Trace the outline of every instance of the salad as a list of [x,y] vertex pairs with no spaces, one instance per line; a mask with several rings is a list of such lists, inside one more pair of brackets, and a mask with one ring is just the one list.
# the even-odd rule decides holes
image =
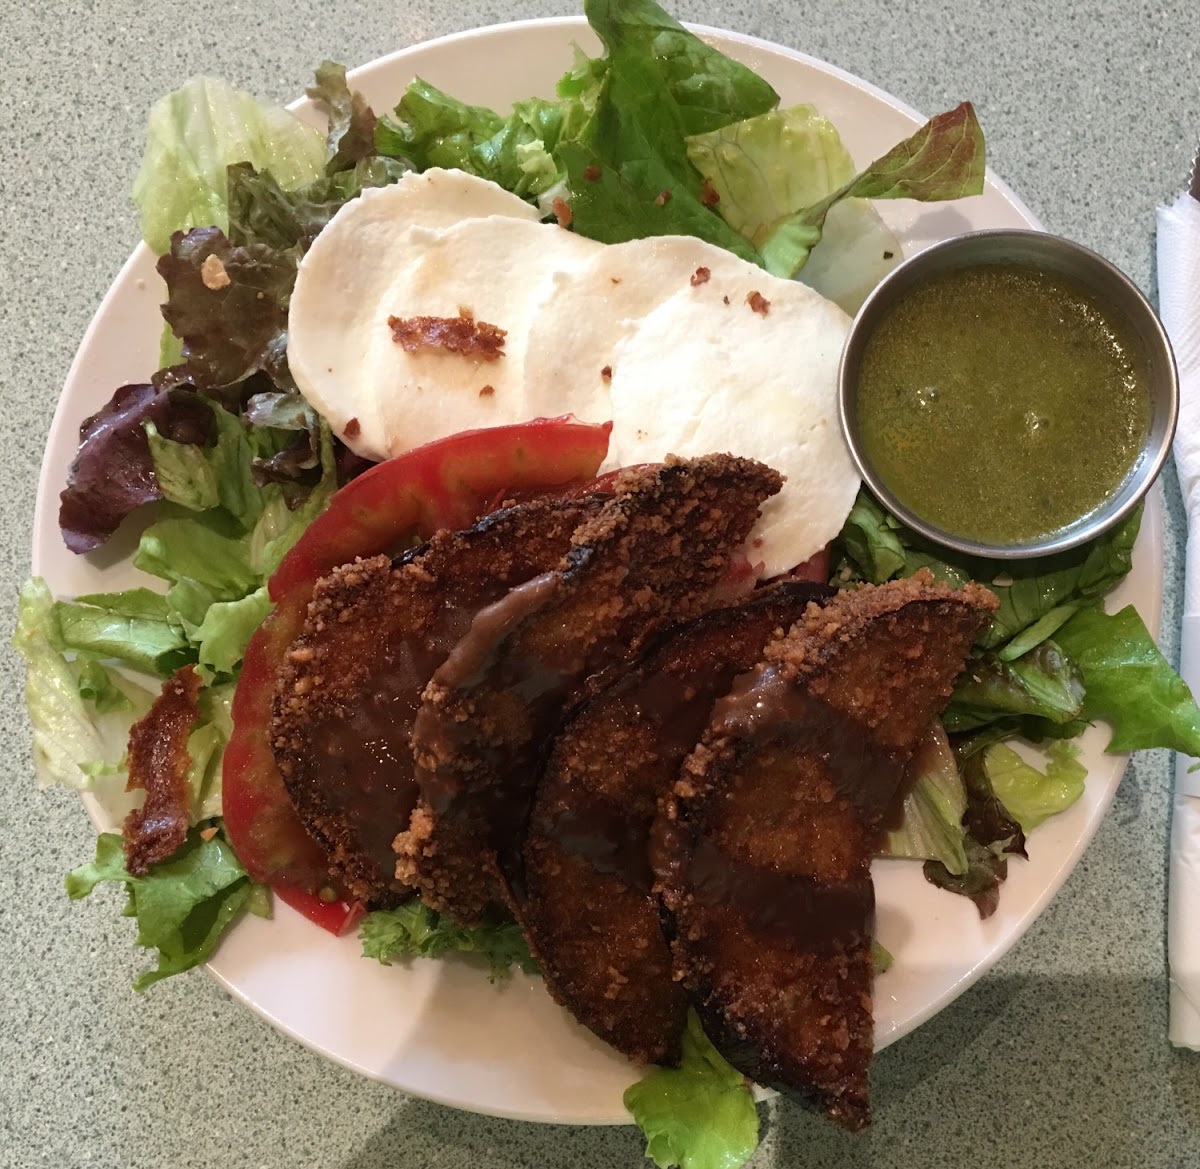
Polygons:
[[[62,510],[64,538],[78,552],[98,547],[133,509],[149,502],[157,509],[133,563],[170,586],[57,600],[36,580],[24,589],[16,643],[26,657],[39,779],[97,792],[120,815],[128,729],[146,712],[161,681],[190,664],[203,684],[185,744],[189,827],[169,856],[131,874],[118,836],[101,835],[95,860],[67,878],[70,895],[82,898],[103,881],[125,885],[142,944],[157,951],[157,967],[138,978],[139,988],[207,960],[225,928],[242,912],[268,912],[267,876],[284,897],[334,929],[352,925],[358,909],[305,878],[304,858],[233,846],[227,756],[235,694],[248,692],[246,646],[280,598],[275,579],[321,515],[345,518],[333,496],[339,484],[373,483],[292,385],[286,362],[287,306],[299,258],[339,209],[366,189],[391,184],[409,170],[448,165],[488,179],[560,216],[569,208],[572,230],[611,243],[656,231],[696,235],[781,275],[807,277],[849,308],[881,273],[837,260],[837,243],[887,231],[861,197],[956,197],[979,188],[983,143],[966,109],[942,117],[857,176],[831,126],[812,110],[777,112],[769,86],[691,37],[651,4],[591,4],[588,15],[608,46],[607,58],[576,60],[555,101],[529,100],[507,113],[468,107],[416,80],[394,112],[376,119],[332,64],[321,67],[312,95],[331,115],[326,136],[213,81],[194,82],[156,107],[136,195],[168,288],[162,368],[148,386],[123,388],[89,426]],[[830,551],[829,575],[839,584],[884,580],[929,567],[941,579],[990,581],[1002,605],[944,719],[951,738],[931,749],[888,850],[924,861],[928,878],[994,910],[1007,862],[1040,821],[1078,799],[1084,779],[1068,744],[1091,718],[1113,723],[1112,750],[1164,745],[1195,754],[1200,746],[1200,714],[1131,609],[1106,616],[1097,603],[1129,571],[1137,517],[1079,553],[1005,569],[953,559],[917,539],[861,494]],[[692,1025],[680,1071],[653,1071],[629,1097],[658,1163],[691,1163],[706,1142],[723,1142],[739,1157],[752,1151],[756,1122],[743,1084]],[[364,950],[384,960],[461,948],[486,953],[498,972],[526,959],[513,926],[466,932],[415,903],[363,921]],[[1040,771],[1008,745],[1015,736],[1048,745]],[[511,466],[490,486],[512,489]],[[696,1092],[724,1119],[714,1127]],[[891,248],[867,248],[876,266]],[[197,107],[224,117],[191,118]]]

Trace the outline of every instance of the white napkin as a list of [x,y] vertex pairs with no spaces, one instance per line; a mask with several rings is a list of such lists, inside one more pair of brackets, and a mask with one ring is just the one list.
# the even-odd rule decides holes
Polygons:
[[[1200,202],[1184,193],[1171,206],[1158,208],[1157,250],[1160,314],[1174,347],[1180,380],[1180,411],[1174,451],[1188,523],[1188,536],[1180,672],[1194,693],[1200,694]],[[1173,1044],[1200,1050],[1200,771],[1188,773],[1193,761],[1181,755],[1177,759],[1169,876],[1168,917],[1168,952],[1170,976],[1169,1038]]]

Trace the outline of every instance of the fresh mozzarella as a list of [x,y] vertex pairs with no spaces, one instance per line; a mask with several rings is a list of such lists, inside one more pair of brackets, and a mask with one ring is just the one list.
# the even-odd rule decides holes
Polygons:
[[[404,447],[469,426],[487,425],[490,411],[484,408],[478,420],[410,439],[387,434],[384,418],[393,416],[407,389],[393,365],[404,365],[402,348],[391,341],[386,318],[405,314],[438,315],[438,310],[427,303],[411,309],[412,298],[402,296],[405,276],[419,260],[421,248],[440,232],[481,217],[504,217],[538,230],[539,211],[495,184],[456,170],[435,169],[408,174],[392,186],[368,190],[341,209],[319,235],[300,265],[290,305],[288,355],[290,371],[303,395],[352,449],[367,458],[382,459]],[[479,300],[478,290],[466,288],[459,280],[451,297],[438,296],[438,303],[450,304],[450,316]],[[424,355],[421,368],[441,359],[438,378],[420,376],[421,393],[439,381],[444,366],[468,363],[449,355]],[[499,373],[489,368],[486,377],[469,376],[474,396]],[[369,351],[378,359],[381,350],[391,359],[373,369],[363,363]],[[478,318],[505,327],[480,309]],[[495,273],[484,274],[494,289]]]
[[[721,451],[760,459],[788,477],[783,491],[766,505],[746,551],[763,576],[777,575],[813,556],[840,530],[859,485],[837,421],[836,368],[850,319],[836,305],[800,283],[778,279],[724,250],[691,237],[656,237],[607,246],[539,221],[537,211],[495,185],[458,172],[434,170],[362,196],[337,213],[301,263],[291,304],[288,357],[301,392],[353,450],[376,460],[458,431],[572,412],[583,420],[614,422],[606,468]],[[425,345],[411,351],[396,341],[388,318],[458,318],[466,314],[505,333],[499,358]]]
[[617,348],[653,309],[695,280],[711,279],[712,272],[722,272],[731,277],[740,271],[760,271],[728,252],[692,236],[659,236],[606,246],[584,267],[559,274],[551,287],[545,311],[534,317],[526,357],[527,394],[535,416],[562,412],[564,395],[569,395],[571,410],[585,422],[606,421],[613,418],[610,383]]
[[850,319],[838,307],[800,283],[772,278],[749,264],[714,266],[709,281],[682,289],[664,301],[621,341],[614,354],[611,390],[614,424],[607,463],[614,466],[659,460],[668,452],[686,456],[723,450],[758,459],[787,476],[783,490],[767,503],[745,551],[764,578],[782,573],[811,557],[836,535],[852,505],[859,482],[842,435],[837,412],[837,366]]

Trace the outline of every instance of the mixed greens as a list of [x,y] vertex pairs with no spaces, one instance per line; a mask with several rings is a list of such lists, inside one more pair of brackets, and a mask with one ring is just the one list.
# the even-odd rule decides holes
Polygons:
[[[56,601],[38,579],[23,588],[15,644],[28,662],[27,692],[38,780],[96,793],[114,816],[126,809],[124,743],[132,723],[150,709],[155,683],[192,664],[206,685],[188,744],[192,828],[179,852],[139,878],[125,871],[118,835],[100,835],[95,859],[67,877],[70,897],[85,897],[101,882],[124,884],[140,944],[157,952],[157,967],[136,980],[136,989],[207,960],[222,931],[243,909],[268,913],[267,891],[248,877],[221,832],[221,766],[233,695],[247,641],[272,607],[265,584],[287,550],[362,462],[340,445],[298,393],[287,369],[287,307],[298,264],[310,242],[344,203],[415,168],[455,167],[496,182],[589,237],[609,243],[654,234],[695,234],[777,274],[809,280],[852,309],[899,257],[899,247],[868,202],[880,198],[954,199],[983,189],[984,141],[969,104],[942,115],[858,173],[833,126],[809,105],[781,110],[769,84],[686,31],[650,0],[589,0],[586,13],[607,55],[577,58],[552,99],[528,98],[504,113],[467,105],[416,78],[393,111],[377,119],[336,64],[324,63],[309,94],[329,115],[325,135],[221,82],[199,77],[155,105],[134,196],[167,289],[162,367],[146,385],[123,387],[83,428],[83,443],[61,506],[64,540],[80,553],[101,545],[136,507],[156,507],[132,563],[167,585]],[[924,860],[927,878],[993,912],[1009,855],[1023,854],[1027,833],[1080,797],[1085,773],[1070,742],[1095,718],[1113,725],[1110,751],[1160,746],[1200,755],[1200,711],[1131,608],[1106,615],[1102,599],[1129,572],[1139,515],[1082,549],[1037,561],[990,563],[955,557],[907,530],[863,492],[833,548],[834,583],[880,582],[928,568],[941,580],[988,583],[1002,602],[943,718],[946,732],[928,743],[889,854]],[[713,1049],[692,1016],[679,1070],[655,1069],[625,1095],[657,1164],[699,1167],[741,1165],[757,1144],[757,1118],[747,1084]],[[368,915],[361,928],[364,953],[381,961],[458,951],[482,954],[494,977],[533,964],[516,925],[465,931],[417,903]],[[1040,767],[1009,741],[1046,745]]]

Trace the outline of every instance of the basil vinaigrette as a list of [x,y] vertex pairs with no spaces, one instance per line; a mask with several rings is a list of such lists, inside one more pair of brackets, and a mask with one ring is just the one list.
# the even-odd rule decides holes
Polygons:
[[857,385],[857,421],[863,452],[894,496],[921,518],[951,534],[988,543],[1022,543],[1053,534],[1097,508],[1124,481],[1138,458],[1149,427],[1148,357],[1140,338],[1119,315],[1071,279],[1013,264],[993,264],[940,272],[911,290],[883,315],[864,349]]

